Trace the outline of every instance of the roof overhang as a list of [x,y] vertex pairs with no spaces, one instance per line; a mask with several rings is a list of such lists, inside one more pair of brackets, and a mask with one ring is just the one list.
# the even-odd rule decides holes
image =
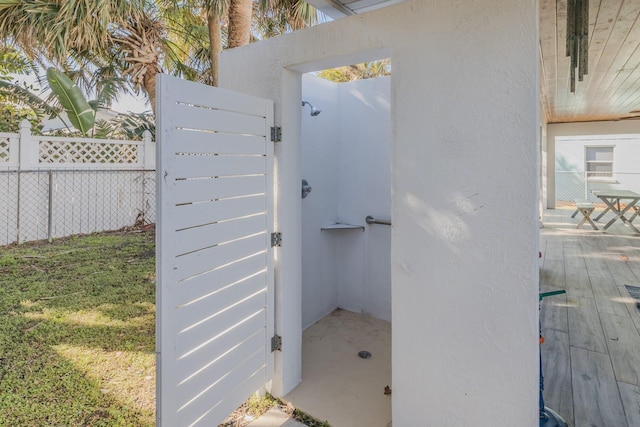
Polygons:
[[400,3],[406,0],[308,0],[306,1],[331,18],[336,19],[349,15],[358,14],[399,3]]

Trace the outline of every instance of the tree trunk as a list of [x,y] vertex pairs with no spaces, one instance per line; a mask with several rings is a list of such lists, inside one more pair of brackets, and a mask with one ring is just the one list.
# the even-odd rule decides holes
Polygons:
[[250,40],[250,36],[252,12],[252,8],[253,4],[252,0],[231,0],[229,8],[228,46],[230,48],[232,48],[248,44]]
[[221,18],[214,10],[209,10],[207,14],[207,20],[210,44],[211,78],[211,84],[214,86],[218,86],[218,73],[219,55],[222,50],[222,45],[221,26],[220,22]]
[[154,115],[156,111],[156,77],[158,73],[158,68],[149,66],[146,71],[143,78],[143,86],[148,96],[149,102],[151,106]]

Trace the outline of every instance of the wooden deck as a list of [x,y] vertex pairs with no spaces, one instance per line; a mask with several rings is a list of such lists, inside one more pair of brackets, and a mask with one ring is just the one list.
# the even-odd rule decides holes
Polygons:
[[[640,286],[640,237],[619,222],[605,232],[585,227],[579,230],[575,228],[580,219],[569,218],[573,210],[557,209],[545,212],[540,245],[543,256],[540,265],[541,292],[565,288],[567,294],[545,298],[541,306],[542,333],[546,341],[541,348],[544,368],[546,405],[560,414],[572,427],[640,427],[640,314],[636,308],[636,303],[626,290],[625,285]],[[608,217],[603,217],[598,224],[605,224]]]

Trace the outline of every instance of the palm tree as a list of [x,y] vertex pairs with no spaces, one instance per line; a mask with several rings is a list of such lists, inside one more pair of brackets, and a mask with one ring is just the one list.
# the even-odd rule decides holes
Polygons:
[[[0,30],[5,42],[17,47],[29,57],[46,66],[53,64],[84,85],[85,92],[107,93],[115,96],[122,91],[142,89],[147,95],[151,105],[155,108],[155,76],[164,69],[172,74],[217,85],[217,64],[222,45],[222,27],[228,22],[228,47],[237,47],[251,41],[253,0],[121,0],[0,0]],[[257,37],[265,37],[309,25],[317,21],[314,9],[299,0],[256,0],[259,20],[254,29],[272,28]],[[205,27],[209,45],[203,44],[203,37],[198,38],[200,23]],[[203,59],[208,52],[208,68]],[[110,85],[105,92],[105,81]]]
[[129,76],[136,90],[142,88],[146,93],[153,110],[155,111],[156,90],[156,75],[162,71],[160,58],[165,46],[164,42],[166,32],[166,28],[163,22],[146,13],[132,17],[113,34],[113,41],[121,53],[118,57],[124,64],[123,76]]
[[209,54],[210,56],[211,82],[212,86],[218,86],[219,55],[222,50],[222,18],[225,12],[229,7],[229,0],[205,0],[204,5],[207,17],[207,26],[210,44]]
[[0,32],[5,40],[10,40],[31,58],[55,60],[64,63],[70,54],[85,54],[89,52],[100,52],[109,49],[111,44],[111,28],[124,26],[130,18],[141,14],[144,10],[145,0],[113,0],[93,1],[71,0],[1,0],[0,5]]
[[321,19],[316,9],[303,0],[260,0],[254,3],[254,30],[257,37],[262,38],[274,37],[285,33],[289,31],[293,31],[317,24]]
[[170,28],[170,36],[180,48],[184,55],[183,61],[190,66],[192,70],[197,71],[191,79],[215,86],[218,86],[218,59],[223,47],[226,23],[229,4],[229,0],[166,0],[159,2],[163,4],[161,8],[164,17]]
[[253,6],[253,0],[230,0],[229,9],[228,43],[228,47],[232,48],[248,44],[250,41]]
[[[6,41],[17,47],[29,57],[42,64],[53,64],[81,80],[82,72],[74,73],[70,71],[81,69],[101,77],[108,75],[111,82],[117,84],[117,89],[126,89],[125,80],[129,81],[135,90],[143,89],[148,96],[151,106],[155,108],[155,75],[162,70],[162,56],[169,47],[165,38],[167,29],[164,21],[160,19],[156,3],[144,0],[33,0],[29,1],[13,0],[1,0],[0,5],[0,32]],[[96,81],[91,79],[86,82],[88,88],[103,92]],[[175,59],[177,55],[165,55]]]

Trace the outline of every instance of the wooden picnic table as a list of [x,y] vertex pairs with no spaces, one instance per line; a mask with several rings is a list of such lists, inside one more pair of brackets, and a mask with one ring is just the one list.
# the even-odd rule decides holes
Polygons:
[[[633,215],[629,220],[624,215],[637,204],[640,199],[640,194],[630,190],[616,189],[605,189],[603,190],[593,190],[592,193],[606,204],[607,208],[594,219],[597,221],[604,216],[607,212],[611,211],[616,215],[603,228],[603,230],[607,230],[616,220],[619,220],[632,229],[636,234],[640,234],[639,230],[633,226],[632,221],[638,215]],[[621,199],[625,204],[624,208],[621,207]]]

